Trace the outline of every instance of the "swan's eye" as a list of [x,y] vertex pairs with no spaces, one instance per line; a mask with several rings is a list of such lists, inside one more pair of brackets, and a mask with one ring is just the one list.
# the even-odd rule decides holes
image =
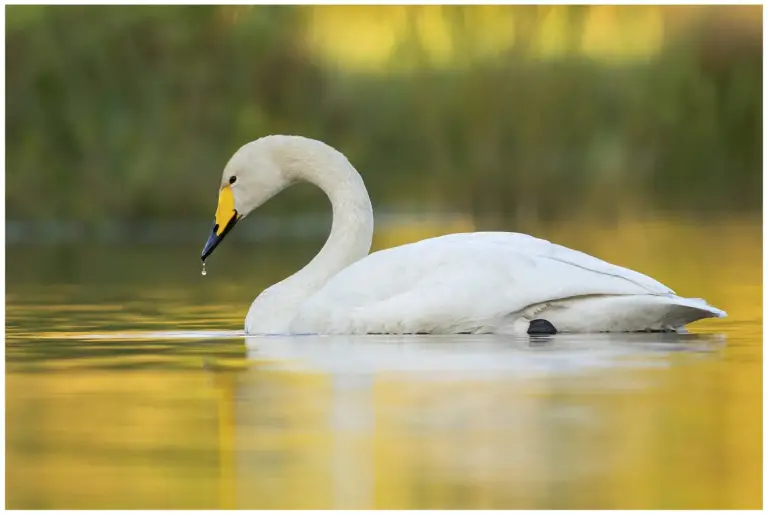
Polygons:
[[237,179],[237,177],[235,176],[231,176],[229,179],[229,184],[231,185],[235,183]]

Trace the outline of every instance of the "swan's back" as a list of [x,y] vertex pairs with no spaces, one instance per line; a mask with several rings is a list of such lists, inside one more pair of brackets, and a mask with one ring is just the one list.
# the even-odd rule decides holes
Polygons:
[[502,248],[534,258],[550,259],[616,278],[620,278],[647,289],[649,293],[666,294],[675,292],[663,284],[650,277],[632,270],[612,264],[585,253],[562,246],[545,240],[521,233],[505,232],[476,232],[474,233],[456,233],[429,239],[413,244],[445,245],[447,250],[449,245],[470,245],[487,248],[491,253],[494,248]]
[[328,332],[451,332],[465,326],[475,328],[479,325],[497,323],[498,319],[531,306],[562,299],[594,295],[674,295],[673,291],[652,278],[571,249],[520,233],[485,232],[446,235],[376,252],[354,263],[329,280],[321,289],[304,303],[292,327],[298,331],[322,326]]

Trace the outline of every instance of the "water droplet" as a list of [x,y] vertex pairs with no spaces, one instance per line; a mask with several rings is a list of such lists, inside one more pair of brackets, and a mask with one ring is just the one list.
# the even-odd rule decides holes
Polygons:
[[201,275],[203,275],[203,276],[207,275],[206,266],[206,264],[203,260],[202,264],[202,268]]

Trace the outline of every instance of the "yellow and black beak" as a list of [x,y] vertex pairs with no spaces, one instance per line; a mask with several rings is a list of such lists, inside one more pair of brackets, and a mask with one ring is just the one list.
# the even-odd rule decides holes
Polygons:
[[225,186],[220,192],[219,199],[212,231],[203,249],[201,258],[204,262],[226,235],[235,225],[241,217],[234,207],[234,196],[230,186]]

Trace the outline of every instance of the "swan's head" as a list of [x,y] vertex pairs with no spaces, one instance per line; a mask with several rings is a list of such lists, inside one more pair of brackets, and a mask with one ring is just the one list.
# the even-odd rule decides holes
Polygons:
[[259,139],[243,146],[235,153],[224,168],[219,189],[219,198],[212,231],[206,243],[201,255],[203,262],[207,258],[235,225],[240,220],[293,182],[278,159],[279,153],[274,151],[277,137],[272,136]]

